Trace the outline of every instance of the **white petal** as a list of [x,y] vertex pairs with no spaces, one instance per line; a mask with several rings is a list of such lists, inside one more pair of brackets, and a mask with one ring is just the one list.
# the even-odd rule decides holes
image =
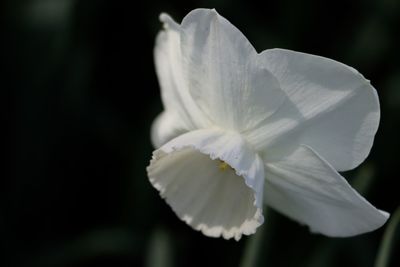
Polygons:
[[356,167],[366,158],[370,151],[379,122],[380,114],[378,97],[375,90],[365,78],[353,68],[326,58],[281,49],[265,50],[258,59],[267,69],[273,73],[278,80],[282,89],[287,93],[287,100],[275,114],[263,122],[263,126],[248,134],[249,141],[256,147],[261,150],[278,143],[287,144],[291,142],[296,148],[299,144],[307,144],[315,150],[322,156],[336,169],[340,171],[348,170]]
[[281,90],[275,77],[267,70],[258,66],[256,60],[257,53],[245,36],[227,20],[218,14],[215,10],[203,9],[196,9],[188,14],[183,20],[181,27],[181,41],[183,64],[188,87],[193,98],[203,112],[219,127],[240,131],[250,129],[275,112],[283,101],[285,96]]
[[179,217],[196,230],[201,230],[206,236],[218,237],[222,235],[225,239],[234,238],[239,241],[242,234],[248,235],[254,233],[257,227],[263,223],[262,208],[263,202],[262,198],[264,178],[263,162],[247,145],[239,135],[218,130],[197,130],[180,136],[169,142],[153,153],[153,157],[147,170],[151,182],[155,188],[159,190],[161,195],[172,208]]
[[267,204],[291,218],[309,226],[311,231],[324,234],[328,236],[339,237],[351,236],[371,231],[383,225],[389,216],[386,212],[378,210],[354,190],[343,177],[338,174],[329,164],[320,157],[310,148],[306,146],[301,146],[290,155],[290,156],[283,160],[271,163],[267,163],[265,168],[266,176],[265,190],[264,197]]
[[187,129],[183,122],[179,116],[179,115],[172,111],[165,111],[160,114],[157,117],[154,121],[151,128],[151,140],[154,147],[158,148],[169,141],[178,136],[186,132]]
[[180,26],[176,23],[167,14],[161,14],[160,19],[164,24],[165,29],[158,34],[154,51],[154,55],[156,71],[161,89],[161,94],[164,106],[167,111],[175,113],[180,119],[180,124],[185,126],[188,130],[203,127],[209,124],[204,116],[198,108],[190,95],[183,76],[182,63],[182,57],[180,47]]

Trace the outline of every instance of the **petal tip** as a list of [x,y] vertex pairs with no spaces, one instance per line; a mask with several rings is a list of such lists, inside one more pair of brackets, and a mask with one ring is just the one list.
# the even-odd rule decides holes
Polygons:
[[163,24],[164,28],[168,29],[170,28],[175,29],[179,29],[179,26],[173,19],[170,15],[164,12],[163,12],[159,15],[159,19]]
[[390,215],[391,214],[387,212],[382,210],[380,210],[378,211],[382,214],[380,215],[384,215],[383,216],[387,221],[389,219]]
[[215,8],[211,9],[203,8],[197,8],[188,13],[184,18],[182,22],[182,24],[186,24],[187,21],[198,21],[202,19],[206,19],[210,22],[214,21],[220,17],[219,13],[217,12]]
[[167,13],[163,12],[159,15],[159,18],[160,22],[166,23],[170,20],[172,19]]

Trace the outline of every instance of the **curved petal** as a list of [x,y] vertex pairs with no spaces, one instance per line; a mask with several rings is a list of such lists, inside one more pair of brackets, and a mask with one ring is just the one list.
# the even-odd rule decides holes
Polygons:
[[263,223],[262,208],[263,200],[262,200],[264,177],[263,161],[250,149],[239,135],[218,130],[197,130],[180,136],[172,140],[153,153],[153,157],[147,170],[152,184],[180,218],[196,230],[201,230],[206,236],[218,237],[222,235],[225,239],[234,238],[239,241],[242,234],[248,235],[254,233],[257,227]]
[[281,87],[287,94],[287,100],[275,114],[264,121],[262,126],[248,134],[249,142],[259,149],[268,152],[266,148],[282,141],[286,142],[291,141],[296,148],[299,144],[307,144],[315,150],[335,168],[340,171],[348,170],[357,167],[367,156],[372,146],[374,137],[379,124],[380,113],[378,96],[375,90],[365,78],[353,68],[327,58],[280,49],[273,49],[262,52],[258,60],[277,78]]
[[164,24],[164,30],[159,33],[157,37],[154,51],[154,55],[156,71],[160,85],[162,99],[165,109],[169,112],[175,113],[180,119],[182,124],[189,130],[204,126],[209,124],[204,116],[198,108],[189,93],[189,91],[185,84],[185,80],[183,76],[182,63],[182,57],[180,47],[180,26],[175,22],[166,14],[161,14],[160,19]]
[[267,70],[258,66],[256,60],[257,53],[245,36],[233,25],[214,10],[204,9],[196,9],[188,14],[182,21],[181,30],[181,45],[185,75],[190,93],[202,111],[217,125],[223,128],[239,131],[250,129],[275,112],[285,98],[284,92],[280,89],[276,78]]
[[378,210],[354,190],[343,177],[338,174],[333,168],[310,148],[306,146],[301,146],[289,156],[283,160],[266,164],[265,203],[270,206],[293,219],[309,226],[311,231],[334,237],[342,237],[351,236],[371,231],[383,225],[389,217],[388,213]]
[[151,127],[151,140],[154,147],[157,148],[161,147],[164,144],[176,137],[188,131],[180,118],[177,114],[171,111],[164,111],[157,116],[153,123]]

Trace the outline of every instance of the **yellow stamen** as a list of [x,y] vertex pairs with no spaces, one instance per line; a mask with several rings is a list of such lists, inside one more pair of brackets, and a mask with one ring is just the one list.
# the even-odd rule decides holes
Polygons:
[[228,164],[224,161],[220,160],[219,167],[220,170],[223,171],[227,170],[228,167],[230,167],[229,164]]

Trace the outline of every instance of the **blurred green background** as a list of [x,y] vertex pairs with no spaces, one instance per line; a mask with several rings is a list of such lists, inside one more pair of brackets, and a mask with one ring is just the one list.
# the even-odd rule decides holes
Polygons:
[[[331,238],[310,234],[306,228],[271,210],[267,211],[266,222],[255,236],[243,239],[239,242],[208,238],[193,230],[178,219],[148,182],[145,169],[150,159],[152,150],[149,138],[149,128],[153,119],[162,109],[157,79],[154,70],[152,53],[155,36],[161,28],[158,18],[159,12],[169,12],[178,22],[191,10],[197,7],[215,8],[242,31],[259,51],[269,48],[280,47],[329,57],[354,67],[373,83],[380,96],[382,112],[381,125],[371,154],[362,166],[344,176],[376,206],[393,214],[400,202],[398,181],[400,112],[400,0],[319,1],[315,0],[295,1],[158,1],[141,1],[5,0],[0,2],[1,72],[1,89],[15,97],[15,134],[15,143],[5,138],[6,146],[12,145],[17,164],[7,166],[16,176],[4,175],[0,205],[1,249],[0,266],[290,266],[374,266],[386,226],[374,232],[351,238]],[[395,224],[392,233],[386,235],[394,239],[387,266],[399,266],[399,230]],[[10,103],[5,103],[6,115],[11,118]]]

